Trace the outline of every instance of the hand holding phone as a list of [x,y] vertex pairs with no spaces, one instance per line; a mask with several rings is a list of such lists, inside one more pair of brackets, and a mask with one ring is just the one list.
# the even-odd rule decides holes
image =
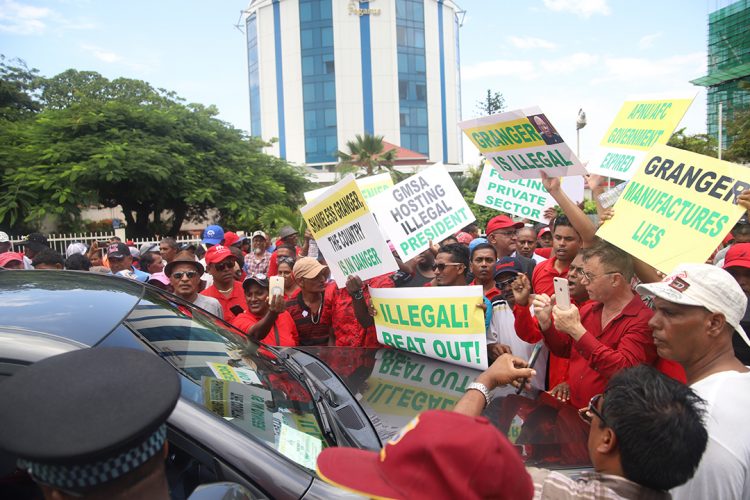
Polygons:
[[[528,368],[533,368],[538,358],[540,353],[543,346],[543,342],[539,341],[534,347],[530,356],[528,363]],[[516,391],[516,394],[520,394],[523,390],[526,383],[527,383],[528,379],[523,379],[520,384]]]
[[560,309],[565,310],[570,309],[571,304],[570,299],[568,280],[563,278],[557,278],[557,277],[553,279],[554,290],[555,292],[555,301],[557,305]]
[[284,290],[284,278],[280,276],[271,276],[269,282],[269,294],[271,297],[278,296],[283,296]]

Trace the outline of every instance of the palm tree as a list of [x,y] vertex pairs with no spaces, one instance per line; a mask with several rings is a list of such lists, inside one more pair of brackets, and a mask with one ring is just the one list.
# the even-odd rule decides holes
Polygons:
[[365,170],[368,177],[382,169],[392,171],[393,163],[396,158],[396,150],[392,149],[384,153],[383,135],[371,135],[367,133],[363,135],[357,134],[354,141],[347,141],[346,146],[349,152],[338,151],[336,153],[340,161],[337,167],[340,172],[344,173],[355,172],[361,169]]

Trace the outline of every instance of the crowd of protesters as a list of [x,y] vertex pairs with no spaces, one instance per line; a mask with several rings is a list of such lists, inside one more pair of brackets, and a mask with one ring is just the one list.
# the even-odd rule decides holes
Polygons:
[[[338,289],[308,230],[302,234],[287,225],[272,236],[254,228],[248,233],[226,231],[219,225],[206,226],[199,245],[180,245],[172,237],[138,248],[115,237],[104,243],[71,243],[64,256],[50,248],[43,234],[33,233],[12,247],[6,234],[0,232],[0,269],[64,269],[112,274],[162,288],[236,326],[244,335],[271,345],[378,346],[369,294],[369,288],[481,285],[483,290],[488,358],[496,363],[477,380],[478,391],[468,391],[456,411],[474,417],[480,414],[488,390],[515,379],[513,370],[529,370],[524,364],[536,344],[544,345],[534,371],[520,372],[532,385],[577,408],[588,408],[589,419],[614,433],[599,432],[588,440],[596,445],[589,451],[600,475],[587,484],[632,499],[670,490],[674,498],[750,498],[750,435],[742,424],[743,408],[750,408],[750,350],[744,328],[750,323],[750,222],[743,216],[707,263],[685,263],[666,276],[622,250],[596,237],[596,225],[562,190],[559,179],[543,177],[544,185],[560,207],[545,226],[499,214],[488,221],[483,231],[474,223],[404,263],[391,245],[398,271],[365,281],[350,275],[344,288]],[[530,472],[538,494],[545,487],[569,493],[581,487],[546,473]],[[572,307],[562,309],[555,301],[554,278],[567,278]],[[658,443],[664,448],[649,453],[661,462],[649,464],[667,471],[658,478],[638,464]],[[269,296],[269,280],[273,276],[283,277],[283,294]],[[687,457],[670,476],[668,462],[679,452]],[[602,180],[593,177],[588,181],[595,196],[603,191]],[[369,485],[355,485],[357,490],[390,497],[391,490],[368,491]],[[634,409],[656,424],[638,424]],[[750,192],[745,192],[738,203],[750,209]],[[603,480],[608,473],[635,484]],[[457,420],[470,433],[475,421]],[[599,207],[600,218],[605,224],[611,213]],[[628,439],[641,444],[635,456]],[[654,435],[660,431],[672,434],[659,441]],[[665,443],[677,439],[683,442],[671,449]],[[690,432],[674,431],[676,421]],[[661,415],[657,403],[671,407]],[[695,430],[696,420],[706,436]],[[644,398],[633,394],[645,390]]]

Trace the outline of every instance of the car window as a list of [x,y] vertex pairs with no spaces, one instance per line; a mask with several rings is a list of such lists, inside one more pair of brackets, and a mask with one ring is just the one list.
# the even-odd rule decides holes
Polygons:
[[312,396],[306,387],[289,373],[282,362],[269,349],[230,330],[222,321],[199,309],[170,301],[167,297],[149,290],[125,320],[127,326],[146,341],[193,383],[191,388],[183,384],[183,396],[196,401],[228,422],[306,468],[314,469],[317,456],[325,445],[318,421]]

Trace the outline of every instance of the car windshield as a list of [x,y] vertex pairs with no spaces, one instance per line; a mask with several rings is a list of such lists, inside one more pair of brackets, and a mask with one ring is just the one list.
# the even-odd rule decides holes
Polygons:
[[317,456],[326,444],[319,426],[312,397],[306,386],[294,378],[279,359],[268,349],[229,330],[223,322],[200,310],[172,302],[164,296],[149,290],[125,320],[125,324],[147,341],[168,361],[181,371],[187,379],[182,385],[183,396],[194,400],[241,430],[266,444],[288,458],[309,469],[314,469]]

